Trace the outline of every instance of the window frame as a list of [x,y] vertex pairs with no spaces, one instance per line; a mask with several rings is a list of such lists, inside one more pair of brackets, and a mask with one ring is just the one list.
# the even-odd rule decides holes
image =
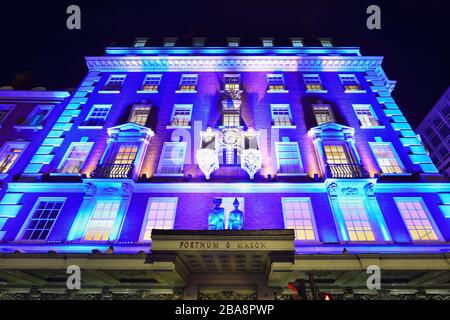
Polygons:
[[[197,93],[198,85],[198,74],[181,74],[179,84],[177,90],[174,92],[179,93]],[[195,78],[195,89],[193,90],[183,90],[181,89],[184,78]]]
[[[53,229],[59,218],[66,202],[67,197],[38,197],[28,215],[21,228],[17,234],[14,242],[38,243],[46,243],[49,237],[53,231]],[[59,212],[53,223],[52,227],[47,235],[46,239],[42,240],[23,239],[23,237],[30,224],[33,217],[38,207],[41,202],[57,202],[63,201]]]
[[[116,198],[115,196],[111,198],[98,198],[94,200],[88,217],[84,226],[82,234],[80,240],[81,243],[108,243],[116,241],[117,239],[111,240],[111,235],[116,227],[116,223],[118,223],[118,219],[120,216],[121,207],[124,205],[122,199]],[[87,231],[95,212],[96,207],[98,202],[114,202],[118,203],[117,211],[110,232],[109,230],[109,235],[108,240],[89,240],[85,239]],[[120,231],[119,229],[118,235],[120,235]],[[103,229],[102,233],[105,231]]]
[[[267,87],[267,93],[289,93],[289,91],[286,87],[284,76],[284,74],[280,73],[276,73],[278,74],[268,74],[266,75]],[[271,78],[280,77],[283,85],[283,89],[273,90],[270,89],[270,78],[273,77]]]
[[[137,125],[144,127],[147,125],[149,120],[152,106],[148,104],[134,104],[128,117],[127,122],[136,124]],[[132,120],[133,117],[135,112],[137,108],[143,108],[147,109],[147,116],[146,120],[144,124],[140,124],[133,121]]]
[[[154,94],[159,93],[159,87],[161,83],[163,75],[161,74],[146,74],[139,90],[137,90],[137,93],[142,94]],[[145,90],[144,88],[146,81],[150,78],[157,78],[158,80],[158,82],[156,90]]]
[[[304,169],[301,155],[298,142],[286,141],[276,141],[275,144],[276,161],[277,165],[277,176],[305,176],[308,174],[304,172]],[[284,172],[280,172],[280,167],[279,146],[281,145],[295,145],[298,157],[298,162],[299,172],[289,173]]]
[[[183,142],[179,141],[181,142],[164,142],[161,152],[160,158],[158,163],[157,172],[153,175],[156,176],[166,176],[171,177],[169,176],[178,177],[184,176],[184,167],[186,159],[187,147],[187,142]],[[183,153],[181,169],[179,173],[167,173],[161,172],[163,165],[162,161],[167,147],[171,145],[177,145],[175,144],[180,144],[184,146],[183,149]]]
[[[54,105],[44,104],[36,104],[31,112],[22,123],[18,125],[14,125],[14,128],[19,131],[22,130],[30,129],[35,131],[43,129],[45,124],[46,120],[52,111],[54,107]],[[40,124],[36,125],[31,125],[31,123],[30,123],[38,114],[41,110],[45,110],[47,111],[45,115],[41,120]]]
[[[5,115],[1,120],[0,118],[0,128],[2,128],[2,126],[6,119],[17,106],[17,104],[0,104],[0,108],[3,112],[3,110],[7,111]],[[10,109],[7,109],[8,108]]]
[[10,166],[6,172],[0,172],[0,179],[2,179],[9,175],[11,171],[14,167],[19,161],[28,146],[29,146],[30,142],[28,141],[16,141],[12,140],[14,141],[5,141],[0,149],[0,161],[3,161],[3,159],[5,152],[8,147],[15,148],[14,145],[21,145],[21,151],[19,155],[14,161],[12,165]]
[[[356,74],[338,74],[340,81],[345,93],[366,93],[366,90],[364,90],[361,84],[356,75]],[[343,80],[344,77],[352,77],[354,82],[358,85],[358,89],[353,90],[351,89],[346,89]]]
[[[287,129],[295,129],[296,127],[296,125],[294,124],[290,106],[289,104],[270,104],[271,113],[272,121],[272,128]],[[275,122],[275,109],[278,108],[286,108],[289,116],[290,123],[291,124],[286,126],[276,125]]]
[[[150,243],[153,241],[150,239],[148,240],[144,239],[145,235],[146,230],[147,232],[147,227],[150,216],[150,211],[152,201],[157,202],[168,202],[170,201],[175,203],[175,210],[174,210],[172,219],[171,224],[171,228],[166,230],[173,230],[174,225],[178,207],[178,203],[179,201],[178,197],[149,197],[147,203],[146,209],[144,217],[139,236],[139,243]],[[153,227],[152,230],[154,229]]]
[[[295,242],[298,243],[320,243],[320,238],[319,236],[313,208],[311,198],[309,197],[281,197],[283,216],[284,226],[285,230],[287,228],[287,224],[286,209],[285,204],[288,202],[305,202],[308,204],[309,208],[310,218],[314,235],[314,240],[298,239],[297,240],[297,235],[295,235]],[[292,220],[301,220],[299,219],[293,218]],[[296,230],[298,229],[294,229],[292,230]]]
[[[81,142],[72,142],[69,146],[61,160],[57,168],[55,173],[50,173],[50,175],[73,176],[80,176],[82,170],[85,165],[86,160],[87,160],[92,149],[94,144],[94,142],[83,142],[79,141]],[[59,171],[64,167],[65,162],[66,162],[68,157],[71,153],[74,147],[78,146],[82,146],[85,145],[89,146],[89,148],[86,157],[83,162],[85,163],[81,166],[81,167],[78,173],[63,173]]]
[[[325,88],[322,81],[320,74],[316,73],[317,74],[304,73],[306,74],[302,74],[306,93],[325,93],[329,92]],[[315,89],[309,90],[308,88],[308,84],[306,80],[308,78],[314,78],[318,79],[318,83],[320,84],[321,89]]]
[[[436,222],[426,204],[422,197],[394,197],[393,199],[399,214],[403,222],[412,243],[437,243],[446,242]],[[437,240],[414,240],[406,223],[402,213],[398,206],[398,202],[410,202],[412,201],[416,201],[420,202],[423,209],[430,223],[437,238]]]
[[[77,127],[80,129],[103,129],[106,122],[107,117],[108,117],[110,112],[112,108],[112,104],[94,104],[92,105],[91,106],[89,112],[82,123]],[[108,110],[103,120],[103,124],[101,125],[89,126],[91,125],[83,125],[83,123],[86,123],[91,117],[96,107],[103,108],[108,108]]]
[[[330,123],[336,123],[336,121],[332,108],[330,104],[312,104],[312,107],[315,120],[317,125],[319,126],[324,125]],[[327,111],[328,110],[330,117],[332,121],[319,124],[319,122],[317,118],[316,109],[319,107],[326,107]]]
[[[385,142],[369,141],[369,146],[376,161],[378,166],[381,171],[381,175],[390,176],[407,176],[412,175],[406,169],[406,168],[400,158],[392,143],[393,142]],[[402,169],[403,172],[399,173],[383,173],[382,167],[376,154],[373,147],[375,145],[388,145],[397,162],[398,166]]]
[[[385,127],[386,126],[382,125],[373,108],[371,104],[352,104],[353,109],[357,118],[359,122],[361,130],[362,129],[384,129]],[[371,114],[371,116],[375,119],[378,124],[379,125],[368,126],[363,124],[363,123],[359,117],[357,112],[357,108],[363,108],[361,107],[367,108]]]
[[[191,127],[192,120],[193,104],[174,104],[173,109],[172,107],[172,112],[170,120],[170,124],[165,127],[168,129],[180,129],[178,128],[185,129],[190,129]],[[189,125],[185,126],[179,125],[173,125],[173,123],[176,111],[177,111],[177,108],[184,108],[188,109],[189,107]]]
[[[104,94],[116,94],[120,93],[126,80],[127,74],[110,74],[107,80],[103,85],[101,89],[97,92],[99,93]],[[119,90],[108,90],[104,88],[107,87],[114,77],[121,78],[122,80],[122,82]]]

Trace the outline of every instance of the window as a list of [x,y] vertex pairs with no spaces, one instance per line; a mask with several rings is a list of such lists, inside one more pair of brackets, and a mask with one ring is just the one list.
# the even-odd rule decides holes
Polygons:
[[197,82],[198,76],[196,75],[182,75],[181,78],[179,88],[177,91],[178,92],[196,92]]
[[239,204],[238,209],[244,212],[244,198],[242,197],[222,197],[222,203],[220,207],[224,208],[224,214],[225,216],[224,227],[226,231],[228,228],[229,218],[229,214],[230,212],[235,210],[235,208],[233,204],[236,199],[238,200]]
[[371,226],[367,211],[363,201],[355,200],[339,200],[339,206],[345,223],[345,227],[347,231],[348,235],[350,241],[375,241],[375,236]]
[[162,76],[163,75],[157,75],[151,74],[153,75],[146,75],[143,83],[140,92],[153,93],[157,93]]
[[357,79],[356,75],[352,74],[343,74],[339,75],[340,80],[345,90],[345,92],[348,92],[361,91],[361,87],[358,80]]
[[111,105],[93,105],[86,119],[81,125],[81,127],[102,128],[108,115],[111,108]]
[[5,105],[0,105],[0,124],[1,124],[13,109],[16,106],[14,105],[7,104]]
[[278,175],[295,175],[302,174],[303,172],[298,144],[297,142],[275,142],[278,171]]
[[108,80],[101,90],[101,92],[119,92],[121,89],[126,77],[126,75],[110,75],[109,79]]
[[173,229],[174,222],[177,206],[178,198],[150,198],[148,202],[143,226],[141,233],[140,241],[151,241],[151,234],[153,229]]
[[138,144],[120,143],[120,146],[115,157],[114,164],[119,165],[128,165],[133,164],[134,161],[136,157],[138,149]]
[[284,82],[284,76],[281,74],[271,74],[267,75],[268,88],[268,92],[287,92]]
[[52,105],[37,105],[25,120],[23,123],[15,127],[19,129],[22,129],[26,127],[36,128],[37,127],[42,127],[44,124],[44,122],[53,107]]
[[333,44],[331,40],[332,39],[322,38],[320,39],[319,39],[322,46],[325,47],[333,47]]
[[151,107],[150,105],[138,104],[137,104],[133,106],[128,122],[137,124],[142,126],[146,126],[150,113]]
[[398,209],[413,241],[435,241],[442,240],[438,230],[429,212],[421,198],[394,198]]
[[350,163],[350,161],[346,151],[343,144],[324,144],[324,149],[326,157],[327,162],[329,165],[348,164]]
[[401,174],[406,172],[396,153],[391,143],[387,143],[369,142],[369,144],[374,154],[378,164],[383,174]]
[[273,124],[274,127],[293,127],[292,123],[292,119],[289,105],[285,105],[271,104],[271,109]]
[[68,150],[65,155],[58,168],[58,172],[62,174],[79,174],[86,160],[93,145],[93,142],[75,142],[70,145]]
[[3,146],[0,151],[0,173],[8,173],[12,167],[17,161],[27,146],[29,142],[6,142]]
[[271,38],[264,38],[260,39],[262,40],[263,47],[272,47],[274,46],[273,41],[273,39]]
[[173,109],[171,120],[171,124],[170,127],[186,127],[184,128],[190,127],[191,123],[192,105],[175,105]]
[[334,116],[330,105],[313,105],[313,110],[316,120],[317,124],[320,125],[332,122],[335,122]]
[[240,75],[224,75],[224,89],[227,91],[239,91],[240,89]]
[[375,116],[372,108],[371,105],[363,105],[357,104],[359,105],[353,105],[353,107],[358,118],[360,122],[361,128],[381,127],[380,126],[380,124],[378,120]]
[[120,204],[120,200],[97,200],[92,214],[88,223],[85,231],[84,240],[89,241],[108,241],[114,226]]
[[28,240],[43,241],[47,240],[48,236],[52,229],[58,216],[61,211],[65,201],[65,199],[57,198],[42,198],[37,201],[27,222],[24,231],[20,233],[21,240]]
[[293,47],[301,47],[305,46],[303,44],[303,39],[299,38],[291,38],[291,42]]
[[175,37],[166,37],[168,38],[164,38],[164,44],[163,42],[164,47],[174,47],[177,40],[177,38]]
[[320,76],[317,74],[307,74],[303,75],[306,88],[307,91],[324,91],[321,81]]
[[161,155],[157,172],[158,175],[182,175],[185,158],[186,149],[187,145],[186,142],[165,142],[163,148]]
[[134,47],[145,47],[146,44],[148,40],[147,38],[138,38],[140,39],[136,39],[134,43]]
[[228,47],[239,47],[239,40],[241,39],[237,38],[227,38],[227,41]]
[[318,241],[318,239],[310,198],[282,198],[282,204],[284,217],[285,229],[293,229],[295,233],[295,239],[302,241]]
[[223,116],[223,126],[226,127],[239,127],[240,125],[240,115],[239,111],[224,111]]

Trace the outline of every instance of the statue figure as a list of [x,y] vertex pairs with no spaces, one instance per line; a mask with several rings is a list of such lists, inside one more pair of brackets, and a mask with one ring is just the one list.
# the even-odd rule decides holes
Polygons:
[[215,198],[213,202],[214,206],[214,208],[210,210],[210,213],[208,219],[208,230],[224,230],[225,216],[224,212],[224,208],[219,207],[222,203],[222,199],[220,198]]
[[243,229],[244,221],[244,213],[240,210],[238,209],[240,204],[238,200],[237,201],[237,197],[233,203],[233,207],[234,205],[235,209],[229,213],[228,228],[230,230],[241,230]]

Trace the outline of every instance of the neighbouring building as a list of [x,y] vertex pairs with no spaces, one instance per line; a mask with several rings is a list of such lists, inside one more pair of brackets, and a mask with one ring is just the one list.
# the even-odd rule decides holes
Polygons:
[[450,176],[450,87],[449,87],[418,127],[417,131],[420,135],[425,146],[430,153],[431,158],[438,168],[447,179],[448,180]]
[[[175,38],[166,38],[163,45],[152,46],[142,37],[132,46],[108,47],[104,56],[86,56],[88,73],[68,99],[62,93],[48,93],[43,104],[42,97],[6,91],[0,94],[1,120],[12,122],[0,128],[2,144],[0,158],[4,184],[0,196],[0,299],[215,299],[290,299],[289,281],[312,278],[319,290],[332,293],[336,299],[409,298],[439,299],[450,296],[450,184],[442,178],[424,146],[391,96],[396,81],[389,80],[382,68],[383,57],[362,55],[358,47],[336,47],[330,39],[322,39],[320,46],[309,46],[300,38],[292,38],[289,45],[278,45],[273,38],[262,38],[262,46],[242,47],[239,38],[228,38],[227,46],[209,46],[206,38],[195,38],[191,47],[178,43]],[[81,267],[81,290],[66,289],[67,267]],[[366,284],[368,266],[381,267],[381,290],[370,290]],[[37,106],[19,106],[24,96]]]

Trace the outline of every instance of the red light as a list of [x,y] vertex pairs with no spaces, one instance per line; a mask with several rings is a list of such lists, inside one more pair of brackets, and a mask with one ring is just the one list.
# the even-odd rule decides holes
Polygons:
[[295,293],[298,293],[298,288],[293,284],[295,283],[289,282],[288,284],[288,288]]
[[322,300],[333,300],[333,297],[331,293],[323,293],[322,298]]

